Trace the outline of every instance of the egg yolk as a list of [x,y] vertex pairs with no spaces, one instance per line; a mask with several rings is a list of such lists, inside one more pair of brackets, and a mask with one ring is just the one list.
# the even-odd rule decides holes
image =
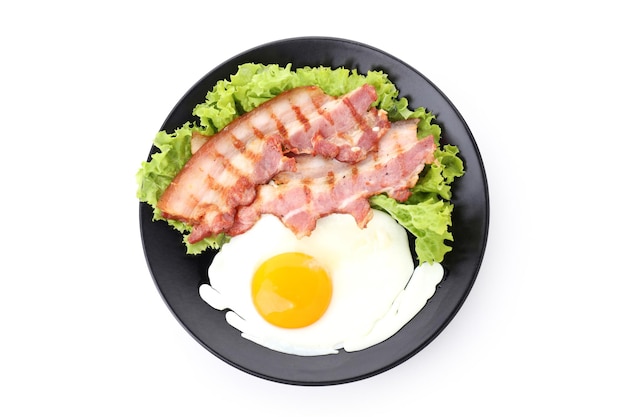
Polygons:
[[284,328],[299,328],[307,326],[318,320],[324,313],[330,303],[332,292],[332,283],[330,277],[320,263],[313,257],[303,253],[290,252],[277,255],[265,260],[256,271],[252,280],[252,296],[254,305],[261,316],[268,322],[276,326]]

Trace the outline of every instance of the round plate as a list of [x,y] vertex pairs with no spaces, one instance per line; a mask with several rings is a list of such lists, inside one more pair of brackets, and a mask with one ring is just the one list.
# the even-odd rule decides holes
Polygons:
[[[140,225],[146,259],[155,282],[164,300],[176,318],[194,338],[216,356],[235,367],[258,377],[282,383],[300,385],[330,385],[350,382],[373,376],[400,364],[420,351],[438,335],[456,314],[469,293],[478,273],[486,245],[489,215],[487,181],[480,154],[473,137],[462,117],[453,105],[437,87],[412,67],[385,52],[364,44],[344,39],[311,37],[281,40],[262,45],[237,55],[211,71],[192,87],[175,106],[161,128],[169,132],[189,121],[194,107],[204,101],[206,93],[219,81],[237,72],[238,65],[249,62],[285,65],[291,63],[294,68],[305,66],[323,66],[353,68],[362,73],[372,70],[383,70],[398,88],[401,96],[407,97],[411,108],[424,107],[436,115],[436,122],[442,127],[442,143],[458,145],[467,173],[453,184],[453,251],[447,254],[443,264],[446,274],[437,291],[418,315],[396,334],[386,341],[362,351],[314,357],[302,357],[275,352],[242,338],[239,331],[225,323],[224,312],[215,310],[200,298],[198,290],[200,284],[207,281],[207,269],[216,253],[210,251],[200,256],[187,256],[179,233],[162,221],[152,222],[152,207],[140,202]],[[152,147],[150,155],[158,150]]]

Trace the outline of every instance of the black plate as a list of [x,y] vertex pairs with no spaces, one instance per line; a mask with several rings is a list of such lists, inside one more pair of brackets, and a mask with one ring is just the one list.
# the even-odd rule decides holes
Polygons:
[[[373,376],[400,364],[420,351],[440,333],[455,315],[470,292],[479,270],[487,241],[489,205],[486,177],[480,154],[470,130],[455,107],[437,87],[412,67],[382,51],[362,43],[336,38],[307,37],[281,40],[256,47],[232,58],[211,71],[187,92],[173,109],[161,128],[170,132],[190,120],[194,106],[204,101],[206,93],[221,79],[226,79],[237,71],[239,64],[250,62],[286,65],[291,62],[294,67],[323,65],[333,67],[355,68],[361,73],[371,70],[383,70],[399,89],[401,95],[407,97],[411,108],[423,106],[435,114],[442,129],[442,142],[458,145],[467,173],[455,182],[453,190],[454,211],[452,233],[456,239],[443,264],[447,274],[435,294],[419,314],[398,333],[386,341],[363,351],[315,357],[301,357],[275,352],[255,344],[241,337],[240,332],[225,323],[224,313],[213,309],[200,298],[198,291],[199,283],[206,282],[207,269],[215,253],[207,253],[201,256],[187,256],[181,241],[181,236],[164,222],[152,222],[152,208],[140,202],[141,232],[146,259],[157,287],[172,313],[192,336],[208,350],[229,364],[252,375],[282,383],[300,385],[328,385],[345,383]],[[153,147],[150,154],[158,150]]]

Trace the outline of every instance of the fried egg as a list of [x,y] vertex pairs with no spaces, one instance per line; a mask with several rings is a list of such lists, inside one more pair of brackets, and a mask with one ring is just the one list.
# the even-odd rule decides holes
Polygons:
[[386,213],[377,210],[365,228],[360,228],[350,214],[334,214],[321,218],[310,236],[298,238],[274,215],[265,215],[246,233],[233,237],[215,257],[208,270],[209,283],[199,286],[200,297],[215,309],[226,310],[225,321],[241,332],[243,337],[268,348],[281,352],[304,356],[333,354],[342,349],[349,351],[361,350],[386,340],[404,326],[423,306],[432,295],[444,274],[440,264],[425,264],[415,269],[405,229]]

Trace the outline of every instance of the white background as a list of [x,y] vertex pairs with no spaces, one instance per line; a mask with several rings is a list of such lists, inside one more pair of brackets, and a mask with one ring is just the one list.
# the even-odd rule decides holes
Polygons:
[[[624,12],[610,1],[525,2],[443,1],[349,2],[329,1],[299,2],[61,2],[3,2],[0,8],[0,152],[2,240],[0,306],[0,414],[8,416],[55,415],[215,415],[217,410],[264,416],[393,415],[625,415],[624,302],[626,288],[623,261],[624,216],[620,203],[624,188],[624,40]],[[145,262],[139,231],[135,174],[149,150],[154,135],[178,99],[208,71],[234,55],[265,42],[310,34],[353,39],[383,49],[415,67],[443,90],[464,116],[480,148],[489,179],[491,217],[488,247],[476,284],[456,318],[433,343],[407,362],[383,374],[355,383],[326,387],[292,387],[252,377],[221,362],[192,339],[170,313],[157,291]]]

